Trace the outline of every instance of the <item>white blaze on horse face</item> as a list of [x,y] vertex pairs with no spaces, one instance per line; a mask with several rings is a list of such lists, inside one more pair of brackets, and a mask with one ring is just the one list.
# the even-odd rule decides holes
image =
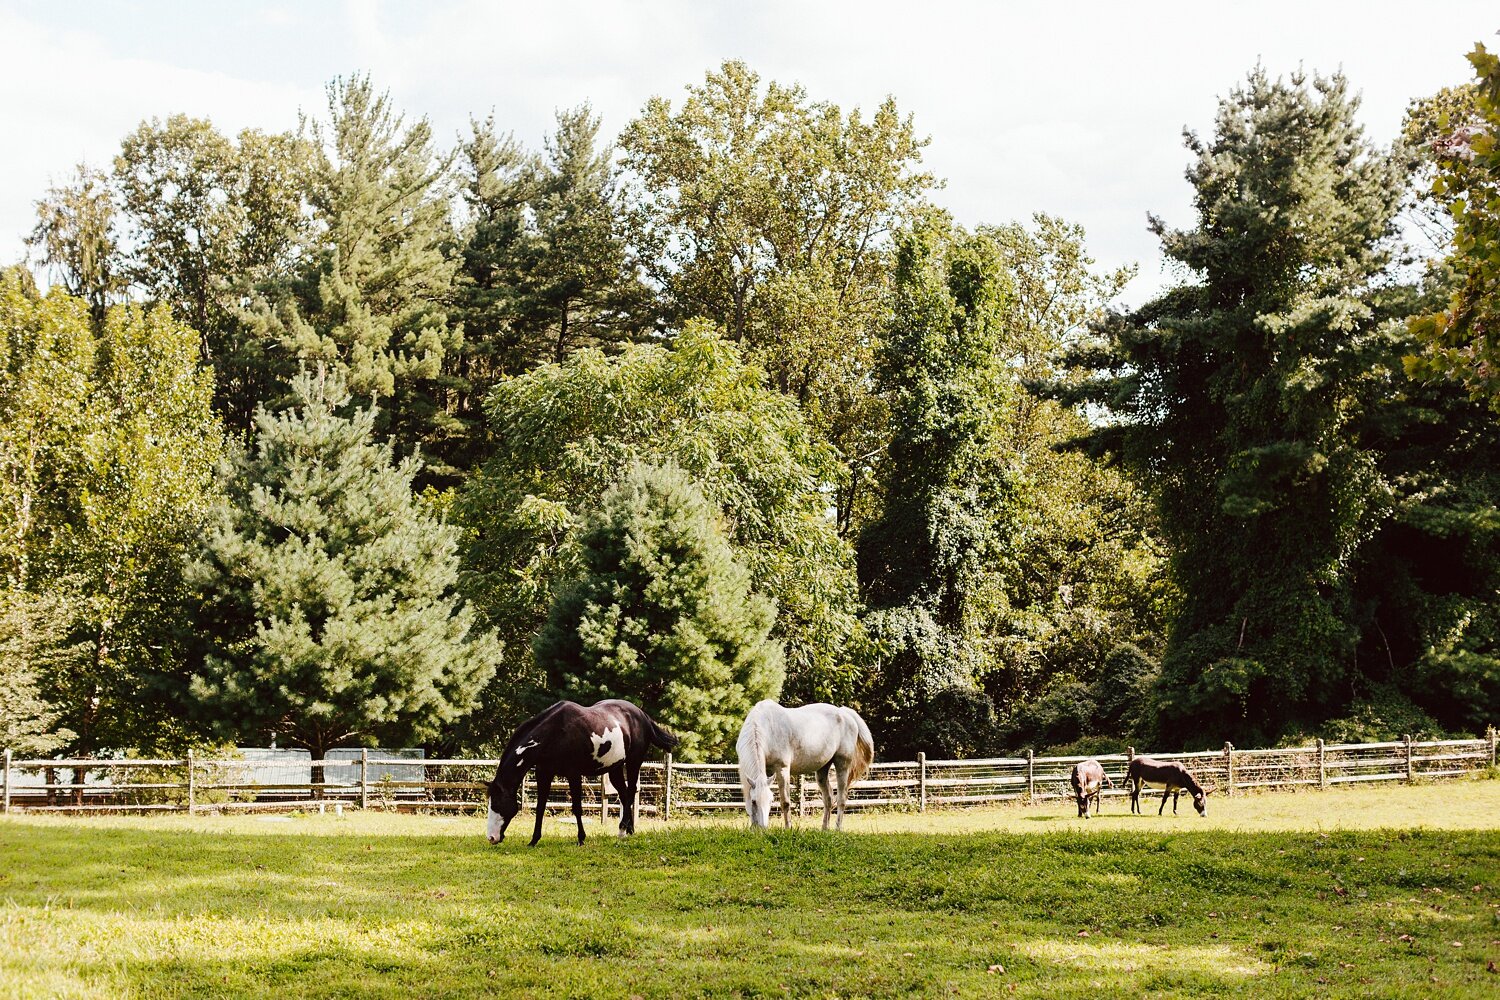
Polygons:
[[603,767],[609,767],[625,759],[625,750],[622,729],[619,725],[611,728],[606,728],[602,734],[590,734],[593,745],[592,756]]
[[487,817],[487,838],[491,844],[499,843],[503,836],[504,826],[504,818],[490,807]]

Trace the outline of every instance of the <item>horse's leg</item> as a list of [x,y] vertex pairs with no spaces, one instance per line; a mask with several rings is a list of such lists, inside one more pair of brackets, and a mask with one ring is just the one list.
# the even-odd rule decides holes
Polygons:
[[629,833],[634,835],[639,803],[640,775],[642,761],[637,761],[633,764],[627,764],[626,769],[629,780],[628,785],[628,797]]
[[842,823],[847,805],[850,786],[850,770],[847,762],[836,766],[835,773],[838,783],[838,796],[837,800],[838,812],[836,829],[842,831]]
[[833,765],[830,763],[817,771],[817,778],[824,805],[822,828],[827,831],[833,810],[833,800],[829,782],[829,772]]
[[789,789],[791,777],[790,768],[788,764],[777,771],[777,778],[779,789],[780,806],[784,821],[784,826],[789,829],[790,825],[790,800]]
[[1161,803],[1159,807],[1159,816],[1162,815],[1166,801],[1170,794],[1170,789],[1165,789],[1162,796]]
[[619,836],[623,837],[633,832],[631,820],[631,808],[632,804],[631,785],[626,775],[626,766],[622,761],[610,768],[609,773],[610,779],[615,787],[620,799],[621,811],[619,830]]
[[1130,782],[1128,789],[1130,797],[1130,810],[1133,815],[1139,812],[1139,798],[1140,786],[1139,782]]
[[570,775],[568,779],[572,804],[572,809],[576,820],[578,843],[583,844],[585,840],[585,835],[583,817],[582,782],[581,775]]
[[1180,790],[1174,789],[1173,792],[1172,797],[1174,808],[1174,815],[1178,814],[1178,799],[1180,794]]
[[537,810],[533,837],[530,842],[530,846],[535,846],[541,836],[544,816],[549,795],[552,778],[552,774],[538,769],[536,777]]

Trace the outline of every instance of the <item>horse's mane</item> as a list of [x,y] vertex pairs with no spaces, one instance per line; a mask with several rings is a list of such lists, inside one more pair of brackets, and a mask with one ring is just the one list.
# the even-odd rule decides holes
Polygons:
[[742,727],[736,746],[740,770],[743,777],[753,782],[766,779],[764,736],[762,732],[762,714],[759,703],[749,713]]

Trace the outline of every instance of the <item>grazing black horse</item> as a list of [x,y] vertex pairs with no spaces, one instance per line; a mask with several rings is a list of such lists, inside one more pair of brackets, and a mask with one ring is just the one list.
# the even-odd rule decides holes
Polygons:
[[1164,790],[1158,813],[1162,814],[1168,794],[1172,797],[1175,815],[1177,811],[1178,796],[1182,790],[1189,791],[1193,798],[1193,803],[1200,816],[1206,816],[1206,793],[1190,772],[1182,764],[1175,762],[1163,762],[1147,757],[1135,757],[1130,760],[1125,781],[1130,791],[1132,813],[1140,812],[1139,799],[1142,786],[1159,787]]
[[1092,798],[1094,815],[1098,813],[1101,788],[1106,784],[1113,785],[1098,760],[1090,759],[1077,764],[1073,767],[1070,778],[1081,818],[1089,818],[1089,803]]
[[501,843],[509,823],[519,810],[519,789],[526,771],[536,768],[537,810],[532,846],[539,841],[552,778],[567,777],[581,845],[585,839],[582,814],[582,777],[608,773],[622,803],[620,836],[633,833],[639,774],[644,757],[652,744],[668,751],[677,745],[679,739],[655,723],[642,709],[624,700],[604,700],[588,708],[569,701],[558,702],[519,726],[506,748],[492,780],[487,783],[489,807],[487,833],[490,844]]

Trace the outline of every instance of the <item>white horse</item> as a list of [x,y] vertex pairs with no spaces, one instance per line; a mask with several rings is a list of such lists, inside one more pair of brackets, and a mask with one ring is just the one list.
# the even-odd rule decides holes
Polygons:
[[770,776],[777,777],[781,810],[786,826],[790,826],[789,782],[792,774],[816,773],[824,804],[823,829],[827,830],[834,805],[829,782],[830,769],[836,770],[838,779],[837,828],[841,830],[849,789],[868,769],[874,757],[873,739],[866,724],[854,709],[819,703],[788,709],[774,701],[764,700],[752,707],[738,737],[737,747],[744,802],[753,827],[768,827],[771,798]]

